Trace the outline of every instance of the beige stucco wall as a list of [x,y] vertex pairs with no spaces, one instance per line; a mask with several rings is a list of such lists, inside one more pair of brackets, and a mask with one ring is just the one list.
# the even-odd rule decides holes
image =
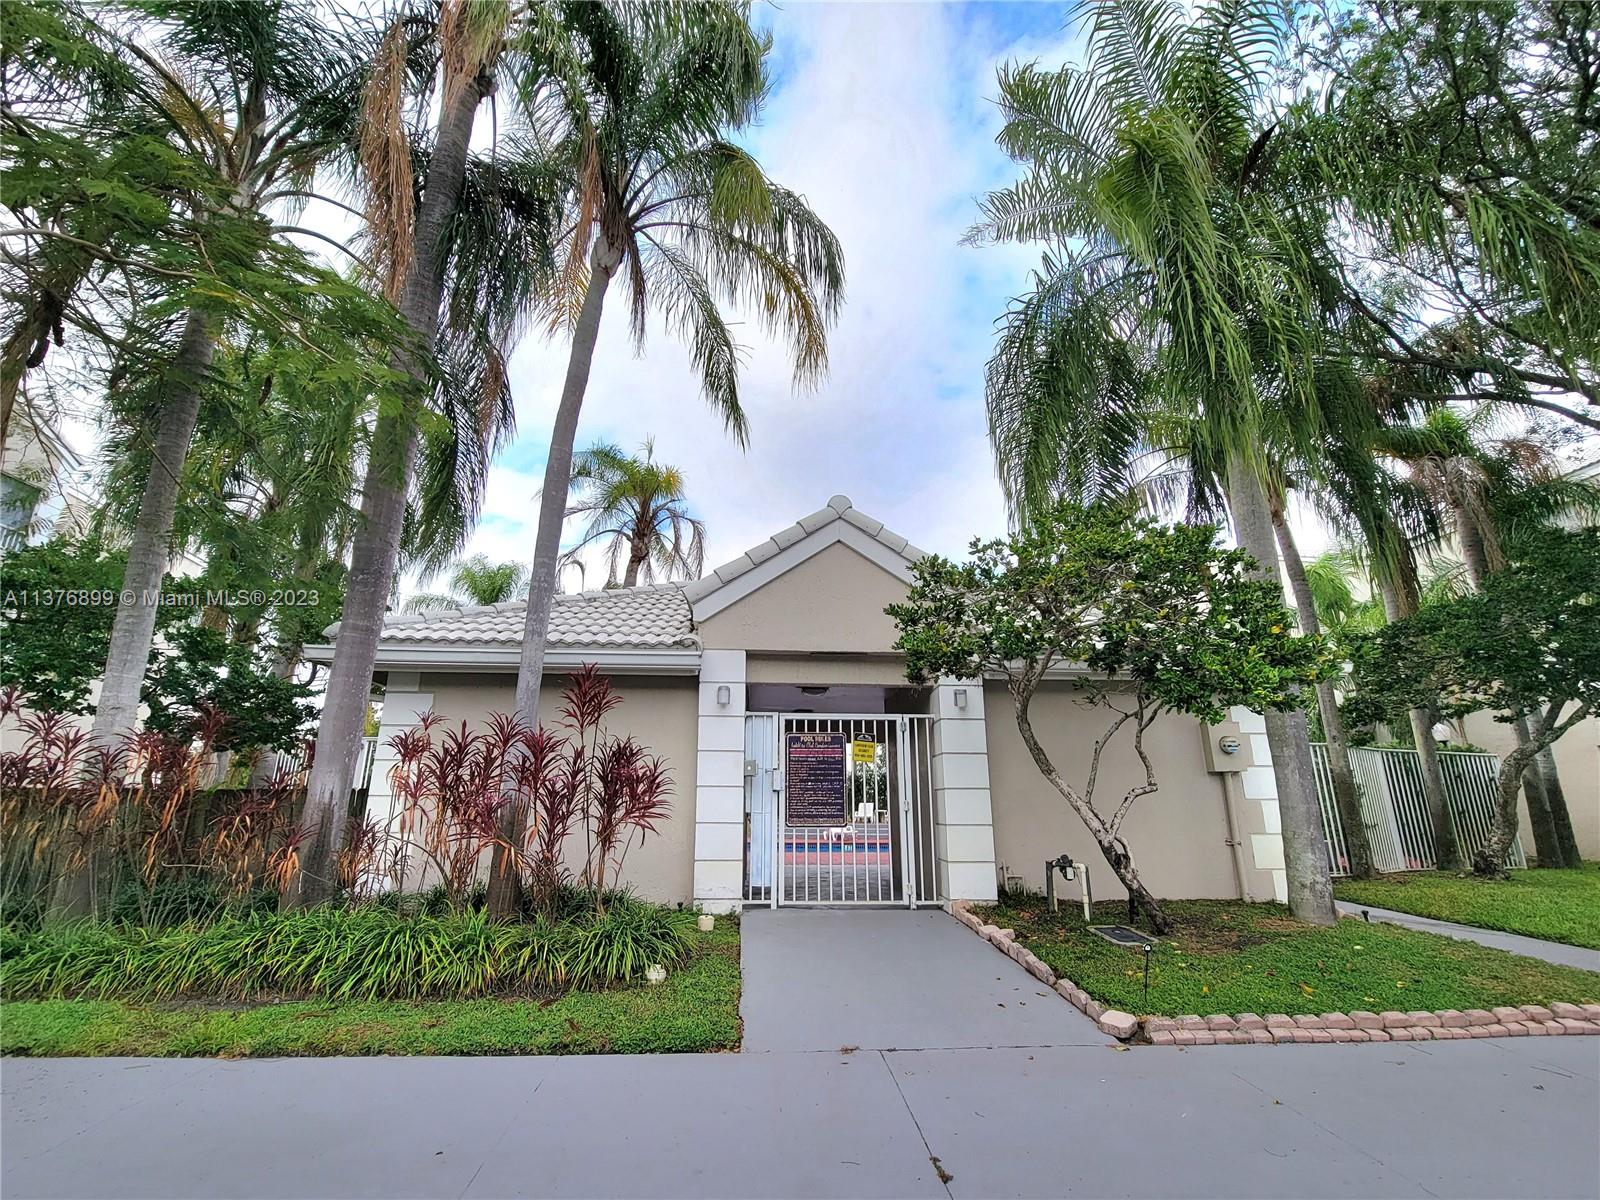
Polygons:
[[[1589,717],[1569,730],[1553,747],[1559,774],[1580,852],[1585,859],[1600,859],[1600,719]],[[1511,727],[1487,712],[1477,712],[1466,718],[1466,734],[1472,743],[1503,757],[1515,747],[1515,736]],[[1525,800],[1519,805],[1522,839],[1526,852],[1532,856],[1534,849],[1532,837],[1528,830],[1527,806]]]
[[893,621],[883,611],[886,605],[904,600],[907,584],[844,543],[834,543],[732,604],[700,622],[698,632],[707,649],[742,649],[751,651],[853,654],[888,653],[897,635]]
[[[1161,790],[1136,801],[1121,829],[1143,878],[1159,898],[1235,898],[1240,894],[1228,838],[1224,791],[1219,777],[1206,772],[1201,727],[1190,717],[1171,716],[1160,718],[1144,736]],[[1096,898],[1118,898],[1126,895],[1077,815],[1041,775],[1018,734],[1012,700],[1002,684],[991,683],[984,688],[996,861],[1035,890],[1044,888],[1044,861],[1065,852],[1089,865]],[[1033,727],[1063,778],[1082,787],[1094,742],[1109,724],[1108,713],[1083,707],[1068,684],[1046,683],[1036,695],[1030,709]],[[1103,754],[1095,804],[1102,813],[1110,813],[1125,792],[1145,777],[1132,746],[1131,731],[1125,727]],[[1064,894],[1077,897],[1072,884]]]
[[[608,717],[608,729],[614,734],[631,734],[652,752],[663,757],[672,771],[674,786],[672,814],[658,834],[632,846],[625,858],[622,880],[645,898],[666,902],[689,902],[692,892],[697,705],[697,681],[692,677],[649,678],[618,675],[611,678],[624,700]],[[424,674],[418,690],[433,695],[433,710],[452,722],[465,721],[477,728],[491,712],[509,712],[514,706],[514,675]],[[540,696],[540,722],[554,729],[559,725],[563,677],[551,675],[546,678]]]

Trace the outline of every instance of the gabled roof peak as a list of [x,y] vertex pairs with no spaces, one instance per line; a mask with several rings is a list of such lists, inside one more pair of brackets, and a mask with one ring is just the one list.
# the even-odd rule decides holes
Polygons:
[[889,552],[885,557],[896,561],[901,573],[926,553],[885,526],[882,522],[856,508],[848,496],[837,494],[830,498],[826,506],[804,517],[733,560],[684,585],[684,594],[691,604],[698,603],[787,549],[809,539],[816,539],[818,549],[841,538],[829,538],[823,533],[830,526],[841,522],[864,535],[876,553]]

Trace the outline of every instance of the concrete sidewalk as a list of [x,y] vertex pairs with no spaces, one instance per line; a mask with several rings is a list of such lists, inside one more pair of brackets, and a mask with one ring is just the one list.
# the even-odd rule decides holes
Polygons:
[[0,1192],[10,1200],[32,1197],[659,1196],[667,1197],[1306,1196],[1463,1196],[1594,1197],[1600,1190],[1594,1134],[1600,1115],[1600,1038],[1525,1038],[1425,1044],[1113,1049],[1109,1047],[585,1058],[214,1060],[6,1060],[0,1080]]
[[1556,964],[1600,972],[1600,951],[1504,932],[1429,918],[1352,902],[1337,901],[1336,906],[1342,914],[1359,918],[1365,910],[1373,920],[1397,924],[1410,928],[1468,941]]
[[5,1197],[548,1197],[1430,1196],[1594,1197],[1600,1194],[1600,1038],[1563,1037],[1329,1046],[1123,1047],[943,912],[789,910],[746,914],[743,931],[745,1051],[740,1054],[577,1058],[213,1060],[7,1060],[0,1069],[0,1192]]
[[785,909],[747,911],[741,925],[743,1049],[746,1053],[785,1050],[836,1051],[844,1046],[880,1050],[1103,1045],[1109,1040],[1079,1011],[939,909]]

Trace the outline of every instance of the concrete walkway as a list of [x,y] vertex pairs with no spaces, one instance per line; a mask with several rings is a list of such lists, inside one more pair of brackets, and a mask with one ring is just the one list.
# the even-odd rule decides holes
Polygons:
[[743,1047],[745,1051],[836,1051],[845,1046],[882,1050],[1103,1045],[1108,1038],[1077,1010],[941,910],[786,908],[745,913],[741,930]]
[[214,1060],[7,1060],[0,1068],[0,1192],[8,1200],[33,1197],[660,1196],[666,1197],[1431,1196],[1596,1197],[1600,1187],[1594,1132],[1600,1116],[1600,1038],[1554,1037],[1405,1044],[1124,1048],[1099,1035],[1078,1013],[942,913],[789,911],[748,915],[744,934],[746,1051],[741,1054],[578,1058]]
[[1352,902],[1337,901],[1336,906],[1342,914],[1359,918],[1364,910],[1373,920],[1393,923],[1415,929],[1469,941],[1557,964],[1600,972],[1600,952],[1567,944],[1429,918]]

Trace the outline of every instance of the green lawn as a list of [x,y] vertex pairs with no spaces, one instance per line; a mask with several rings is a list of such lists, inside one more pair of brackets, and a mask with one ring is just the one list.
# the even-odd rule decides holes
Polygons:
[[1513,871],[1508,881],[1490,881],[1435,872],[1398,874],[1371,881],[1340,880],[1335,882],[1335,895],[1342,900],[1600,950],[1600,864],[1588,864],[1578,869],[1534,869]]
[[[1600,974],[1558,966],[1435,935],[1345,918],[1332,928],[1310,927],[1290,919],[1284,906],[1217,901],[1169,902],[1164,906],[1176,926],[1172,934],[1154,941],[1147,1000],[1142,991],[1143,952],[1118,947],[1089,932],[1078,909],[1065,906],[1052,915],[1042,898],[1022,898],[974,911],[986,921],[1015,929],[1019,939],[1040,958],[1104,1004],[1140,1015],[1320,1013],[1328,1012],[1489,1008],[1510,1004],[1600,1001]],[[1096,924],[1126,923],[1125,903],[1096,905]]]
[[298,1056],[406,1054],[448,1055],[691,1052],[731,1049],[739,1043],[739,938],[737,921],[721,917],[712,935],[695,934],[705,945],[661,986],[573,992],[543,1000],[489,998],[450,1002],[353,1002],[301,1001],[249,1006],[188,1003],[148,1004],[83,1000],[15,1001],[0,1006],[0,1054],[43,1056]]

